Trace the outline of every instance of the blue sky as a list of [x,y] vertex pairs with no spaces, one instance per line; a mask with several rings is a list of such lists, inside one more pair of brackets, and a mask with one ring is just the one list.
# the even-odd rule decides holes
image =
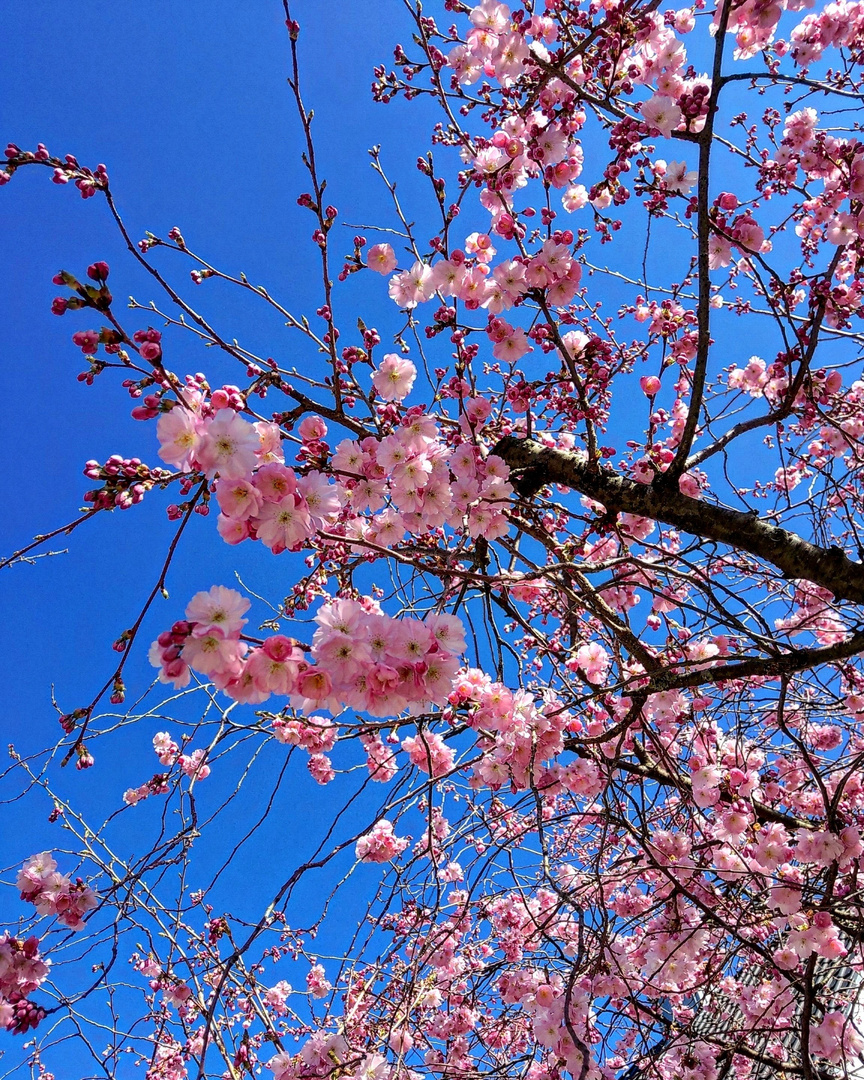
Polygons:
[[[44,141],[52,153],[74,153],[82,163],[106,162],[120,209],[134,238],[180,226],[190,245],[215,264],[261,283],[291,309],[310,313],[320,302],[317,277],[310,270],[312,216],[295,204],[307,184],[299,159],[300,133],[286,81],[288,52],[279,3],[188,3],[116,4],[75,9],[37,0],[5,14],[11,53],[0,74],[0,131],[24,148]],[[83,201],[72,187],[55,188],[46,169],[22,170],[0,198],[0,257],[6,286],[0,299],[6,366],[8,466],[0,479],[6,512],[0,530],[4,552],[75,516],[89,484],[80,472],[84,461],[118,452],[157,464],[153,427],[129,419],[130,402],[110,373],[88,389],[74,379],[83,366],[70,334],[91,324],[83,315],[51,316],[52,277],[61,267],[80,274],[97,257],[111,263],[114,297],[161,301],[152,284],[124,250],[101,199]],[[108,516],[51,548],[69,548],[69,554],[1,575],[0,599],[10,616],[3,624],[6,653],[19,677],[7,688],[6,707],[34,724],[45,715],[49,678],[65,704],[89,690],[111,659],[110,643],[129,621],[147,590],[169,532],[160,497],[130,512]],[[304,93],[316,114],[317,148],[331,201],[368,221],[381,220],[387,205],[369,167],[366,149],[385,137],[400,150],[420,135],[403,106],[374,106],[369,93],[372,64],[388,57],[393,25],[355,17],[369,6],[343,0],[328,6],[327,22],[303,33]],[[276,314],[219,282],[192,286],[186,264],[163,252],[157,264],[223,332],[253,349],[301,364],[317,360]],[[255,568],[263,592],[286,571],[258,548],[229,549],[215,541],[213,522],[199,519],[169,584],[174,599],[165,618],[173,620],[187,595],[236,569]],[[177,372],[204,370],[214,384],[238,378],[224,360],[176,333],[165,345],[170,364]],[[377,280],[360,275],[349,284],[367,322],[396,321]],[[300,21],[318,19],[319,4],[300,2],[294,13]],[[403,181],[416,188],[420,179],[408,155]],[[146,313],[125,312],[132,329],[148,324]],[[346,252],[355,230],[344,229]]]
[[[0,137],[32,150],[40,140],[55,154],[74,153],[84,165],[106,164],[119,207],[133,238],[179,226],[190,245],[215,265],[266,286],[289,310],[310,315],[321,302],[316,252],[308,241],[314,218],[295,203],[309,185],[300,162],[301,136],[288,86],[288,45],[279,0],[155,0],[72,6],[49,0],[9,5],[3,16],[7,37],[0,77]],[[22,169],[0,193],[0,321],[4,359],[4,469],[0,470],[0,551],[4,554],[75,516],[90,483],[80,474],[84,461],[118,452],[156,464],[154,426],[129,419],[130,401],[109,372],[88,389],[74,379],[84,365],[70,335],[92,321],[74,313],[60,319],[50,314],[54,274],[61,268],[80,274],[97,258],[110,263],[113,295],[162,302],[152,283],[124,250],[103,202],[51,184],[46,169]],[[157,575],[171,534],[162,496],[152,494],[142,506],[102,517],[49,547],[69,552],[0,572],[1,646],[7,672],[0,741],[29,751],[50,744],[58,733],[50,688],[64,710],[85,704],[114,667],[111,643],[133,620]],[[432,119],[423,103],[374,105],[369,90],[374,63],[389,63],[394,44],[411,36],[401,4],[394,0],[297,0],[292,11],[301,23],[303,95],[315,114],[316,148],[330,199],[349,223],[391,223],[388,197],[368,165],[367,148],[377,143],[409,211],[428,206],[428,187],[414,166]],[[293,556],[275,559],[259,545],[225,546],[216,537],[214,520],[195,517],[168,580],[169,600],[157,602],[143,632],[144,643],[178,617],[191,594],[214,583],[233,584],[236,570],[251,590],[278,600],[296,579]],[[188,264],[158,251],[154,261],[224,336],[301,368],[319,359],[272,311],[220,282],[191,285]],[[95,748],[100,763],[89,775],[66,770],[63,791],[95,821],[118,806],[121,792],[157,769],[149,741],[166,723],[155,718]],[[0,803],[0,832],[10,866],[43,847],[61,847],[65,840],[45,821],[50,805],[33,800],[26,810]],[[401,323],[380,278],[367,273],[354,276],[337,295],[348,328],[361,316],[387,339]],[[286,824],[280,843],[300,833],[304,842],[283,852],[285,860],[309,853],[302,846],[321,826],[315,787],[300,767],[276,805]],[[206,371],[212,385],[238,378],[223,358],[175,331],[165,338],[166,362],[177,373]],[[112,828],[129,844],[143,844],[157,809],[148,805],[126,812]],[[152,672],[141,649],[127,668],[131,697],[148,685]],[[0,911],[15,917],[21,908],[13,889],[0,890]],[[256,897],[239,875],[224,885],[251,903]],[[130,331],[151,321],[117,306]],[[343,227],[334,255],[349,250],[355,229]],[[262,761],[262,782],[274,783],[279,761]],[[603,296],[610,315],[622,297],[610,288]],[[253,856],[266,860],[270,841],[262,836]],[[204,850],[204,864],[215,865],[219,850]],[[653,257],[661,267],[669,252],[661,246]],[[632,243],[640,261],[643,232]]]
[[[193,0],[75,6],[35,0],[4,11],[5,56],[0,75],[0,137],[29,149],[44,141],[52,154],[74,153],[83,164],[106,163],[121,212],[134,238],[180,226],[189,244],[215,265],[262,283],[291,310],[311,314],[321,302],[314,249],[308,241],[314,218],[295,203],[309,185],[300,161],[301,133],[288,86],[288,41],[278,0]],[[110,372],[89,389],[74,378],[84,366],[70,335],[90,325],[89,317],[51,315],[52,276],[62,267],[80,275],[97,258],[109,262],[115,298],[162,299],[124,249],[101,198],[84,201],[72,187],[55,188],[46,169],[24,169],[0,194],[0,324],[3,328],[5,411],[0,550],[5,554],[76,516],[89,482],[80,474],[84,461],[118,452],[157,464],[154,428],[129,419],[132,403]],[[158,495],[128,512],[105,515],[49,548],[69,552],[0,573],[1,645],[7,671],[0,741],[25,752],[52,744],[59,733],[50,693],[65,710],[86,703],[113,668],[112,642],[133,620],[157,575],[172,532],[164,514],[166,499]],[[386,23],[358,0],[329,3],[301,0],[291,7],[300,23],[304,97],[315,113],[316,148],[331,200],[350,222],[381,221],[387,214],[386,194],[369,167],[367,149],[377,142],[405,193],[421,189],[414,162],[424,146],[415,108],[374,106],[369,91],[374,63],[388,61],[399,34],[400,4],[388,4]],[[276,599],[288,592],[296,574],[290,555],[276,560],[259,545],[226,546],[217,539],[214,520],[195,517],[168,580],[169,602],[159,601],[145,627],[143,645],[178,617],[192,593],[218,582],[233,585],[236,570],[253,590]],[[218,282],[193,287],[187,265],[162,252],[158,266],[228,338],[307,369],[318,359],[272,312]],[[146,780],[158,766],[149,744],[155,731],[171,726],[156,718],[94,748],[100,762],[88,775],[66,769],[58,786],[93,825],[119,806],[123,788]],[[279,876],[309,850],[325,822],[306,771],[300,763],[275,803],[281,825]],[[3,858],[12,870],[32,851],[71,845],[47,820],[50,802],[37,796],[22,804],[0,804]],[[238,380],[226,362],[179,333],[166,338],[167,363],[180,374],[204,370],[214,385]],[[357,274],[344,292],[368,324],[393,332],[399,321],[379,278]],[[123,815],[105,834],[139,852],[159,819],[156,799]],[[236,910],[252,914],[261,895],[240,873],[222,883]],[[127,669],[130,699],[145,688],[153,674],[141,649]],[[254,791],[269,792],[285,754],[263,760]],[[0,912],[12,919],[23,913],[14,888],[0,889]],[[249,849],[256,866],[272,852],[272,836]],[[149,324],[145,314],[126,312],[117,308],[130,330]],[[218,842],[200,853],[205,868],[222,858]],[[250,819],[263,809],[263,796],[252,796],[243,806]],[[350,251],[354,229],[344,229],[334,254]],[[337,801],[338,781],[326,802]]]
[[[308,240],[314,220],[295,200],[309,185],[300,160],[301,133],[288,86],[288,44],[278,0],[186,0],[69,7],[51,0],[31,0],[4,13],[9,46],[0,75],[0,136],[28,149],[43,141],[54,154],[74,153],[84,164],[106,163],[119,208],[134,239],[179,225],[189,245],[217,266],[261,284],[292,311],[311,314],[321,302],[317,254]],[[84,461],[118,452],[157,464],[153,426],[129,419],[130,402],[111,371],[86,388],[74,378],[85,365],[70,336],[93,322],[86,314],[51,315],[52,277],[61,267],[80,274],[96,258],[110,263],[113,295],[162,302],[155,286],[126,252],[101,198],[83,201],[72,187],[55,188],[46,169],[22,169],[0,194],[0,321],[3,331],[7,469],[0,471],[1,549],[4,553],[75,516],[90,483],[80,474]],[[111,643],[133,620],[157,575],[172,532],[164,514],[165,498],[155,493],[132,510],[105,515],[50,547],[67,553],[0,573],[3,654],[8,666],[4,719],[6,740],[30,747],[53,741],[56,731],[50,687],[64,710],[86,703],[113,667]],[[394,224],[387,195],[369,166],[368,147],[382,143],[382,160],[398,184],[409,218],[429,210],[428,183],[414,167],[434,117],[423,101],[376,106],[369,91],[373,64],[390,62],[394,42],[410,40],[410,28],[401,3],[300,0],[291,9],[301,24],[302,93],[315,114],[316,151],[341,222]],[[216,582],[231,584],[236,570],[253,591],[279,599],[295,578],[290,555],[276,560],[258,544],[231,548],[217,541],[214,521],[195,517],[167,582],[171,600],[156,602],[145,640],[177,618],[191,594]],[[300,366],[318,364],[318,357],[272,310],[219,281],[192,286],[186,261],[157,250],[153,261],[223,334],[254,350]],[[360,315],[387,340],[401,325],[381,277],[356,274],[337,293],[337,315],[348,329]],[[213,385],[238,378],[228,361],[175,330],[165,338],[167,362],[179,374],[204,370]],[[645,224],[622,244],[588,253],[600,265],[625,255],[640,264]],[[128,668],[130,687],[146,685],[150,670],[141,652]],[[607,281],[600,287],[606,313],[612,314],[624,295]],[[147,325],[146,312],[127,312],[117,304],[129,330]],[[656,242],[651,259],[665,271],[670,247]],[[334,255],[350,249],[355,229],[340,227],[345,245],[334,244]],[[730,349],[729,359],[746,361],[751,341]],[[86,792],[90,781],[70,775],[66,782]],[[465,234],[484,219],[463,216]],[[636,395],[637,416],[647,412],[643,397]]]

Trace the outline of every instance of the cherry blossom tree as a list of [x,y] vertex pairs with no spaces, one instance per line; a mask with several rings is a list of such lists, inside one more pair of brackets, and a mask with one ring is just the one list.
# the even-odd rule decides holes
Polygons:
[[[2,184],[35,167],[105,208],[156,291],[152,307],[123,311],[111,295],[124,270],[102,262],[58,273],[54,313],[70,320],[86,383],[116,378],[152,442],[152,464],[118,454],[83,466],[92,485],[82,514],[5,559],[13,566],[98,516],[160,498],[177,530],[138,618],[114,643],[119,658],[85,703],[60,714],[60,740],[45,756],[14,755],[3,781],[24,800],[47,796],[64,837],[54,851],[18,853],[19,917],[0,941],[0,1018],[10,1059],[61,1077],[72,1043],[91,1055],[88,1076],[178,1078],[410,1080],[501,1075],[529,1080],[860,1075],[864,856],[864,595],[862,301],[864,297],[864,141],[860,140],[864,6],[859,0],[728,0],[673,9],[653,0],[527,0],[522,4],[405,1],[414,40],[374,73],[374,97],[435,111],[428,152],[416,164],[428,183],[426,205],[405,206],[388,174],[386,141],[370,162],[392,199],[392,217],[344,242],[340,223],[364,210],[330,206],[300,81],[304,33],[285,2],[286,50],[309,184],[301,193],[321,282],[320,307],[308,315],[188,246],[179,228],[138,239],[127,232],[106,167],[10,144]],[[224,580],[192,595],[168,576],[193,515],[206,515],[212,545],[262,545],[281,560],[269,598]],[[295,365],[251,352],[171,285],[163,267],[181,262],[202,290],[218,282],[277,312],[296,335]],[[153,761],[125,794],[100,775],[100,748],[156,726]],[[296,865],[284,859],[283,781],[310,793],[322,835]],[[177,344],[190,337],[234,364],[234,384],[176,369]],[[105,787],[106,821],[92,824],[61,792],[71,764]],[[380,329],[352,302],[353,275],[366,275],[392,303]],[[127,659],[146,651],[158,677],[152,687],[126,685]],[[265,837],[270,858],[249,859],[249,838]],[[277,777],[261,804],[260,762]],[[221,862],[200,854],[222,836]]]

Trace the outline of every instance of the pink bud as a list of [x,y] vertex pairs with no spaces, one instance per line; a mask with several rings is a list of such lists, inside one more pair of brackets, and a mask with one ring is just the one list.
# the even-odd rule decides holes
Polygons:
[[98,261],[87,267],[87,275],[91,280],[100,281],[106,281],[109,275],[109,267],[107,263],[103,261]]
[[661,383],[659,378],[655,376],[643,376],[640,380],[640,386],[645,395],[653,398],[658,393],[661,387]]
[[512,239],[515,229],[515,220],[510,214],[502,213],[497,218],[494,225],[494,229],[496,233],[506,239]]

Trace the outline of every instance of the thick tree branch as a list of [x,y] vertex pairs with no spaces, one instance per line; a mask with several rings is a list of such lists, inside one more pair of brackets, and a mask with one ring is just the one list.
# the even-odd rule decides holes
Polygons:
[[801,648],[778,656],[764,657],[754,657],[735,663],[681,672],[668,671],[659,676],[652,677],[651,690],[683,689],[749,678],[777,678],[810,670],[824,664],[848,659],[864,652],[864,633],[858,632],[841,641],[826,646]]
[[807,580],[830,590],[837,599],[864,605],[864,566],[851,560],[840,548],[818,546],[787,530],[770,524],[756,516],[691,498],[674,489],[659,491],[650,485],[641,484],[606,469],[592,468],[584,457],[575,452],[545,447],[533,440],[506,436],[493,449],[513,470],[530,473],[538,482],[565,485],[603,504],[611,512],[626,512],[649,518],[689,533],[754,555],[778,568],[786,578]]

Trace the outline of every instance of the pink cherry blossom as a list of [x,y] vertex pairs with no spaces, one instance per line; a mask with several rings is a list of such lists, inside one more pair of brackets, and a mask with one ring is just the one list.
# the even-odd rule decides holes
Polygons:
[[372,382],[379,395],[386,401],[402,401],[410,392],[416,378],[417,370],[414,364],[405,357],[392,353],[384,356],[373,377]]
[[433,288],[431,267],[417,260],[413,265],[411,269],[400,272],[391,279],[389,286],[389,296],[402,308],[412,309],[430,298]]
[[385,275],[391,273],[398,266],[398,261],[392,247],[386,243],[382,243],[371,246],[367,254],[367,264],[369,268],[380,274]]
[[392,861],[407,848],[409,840],[395,836],[393,824],[386,819],[382,819],[367,833],[358,840],[356,846],[356,855],[359,861],[380,863]]
[[671,137],[672,131],[680,124],[683,115],[681,110],[674,100],[662,94],[655,94],[652,98],[642,104],[640,110],[645,120],[648,124],[667,138]]
[[218,627],[227,635],[237,634],[245,624],[247,620],[242,617],[250,608],[250,601],[235,590],[220,586],[213,586],[206,592],[198,592],[189,602],[185,611],[186,619],[191,623],[199,624],[204,627]]
[[232,409],[222,409],[204,428],[195,455],[200,466],[211,480],[217,473],[222,478],[239,479],[251,472],[256,463],[256,453],[260,444],[259,436],[253,425],[243,420]]
[[191,470],[201,439],[202,429],[199,417],[189,410],[179,407],[161,415],[157,423],[157,435],[160,444],[159,455],[163,461],[183,471]]

